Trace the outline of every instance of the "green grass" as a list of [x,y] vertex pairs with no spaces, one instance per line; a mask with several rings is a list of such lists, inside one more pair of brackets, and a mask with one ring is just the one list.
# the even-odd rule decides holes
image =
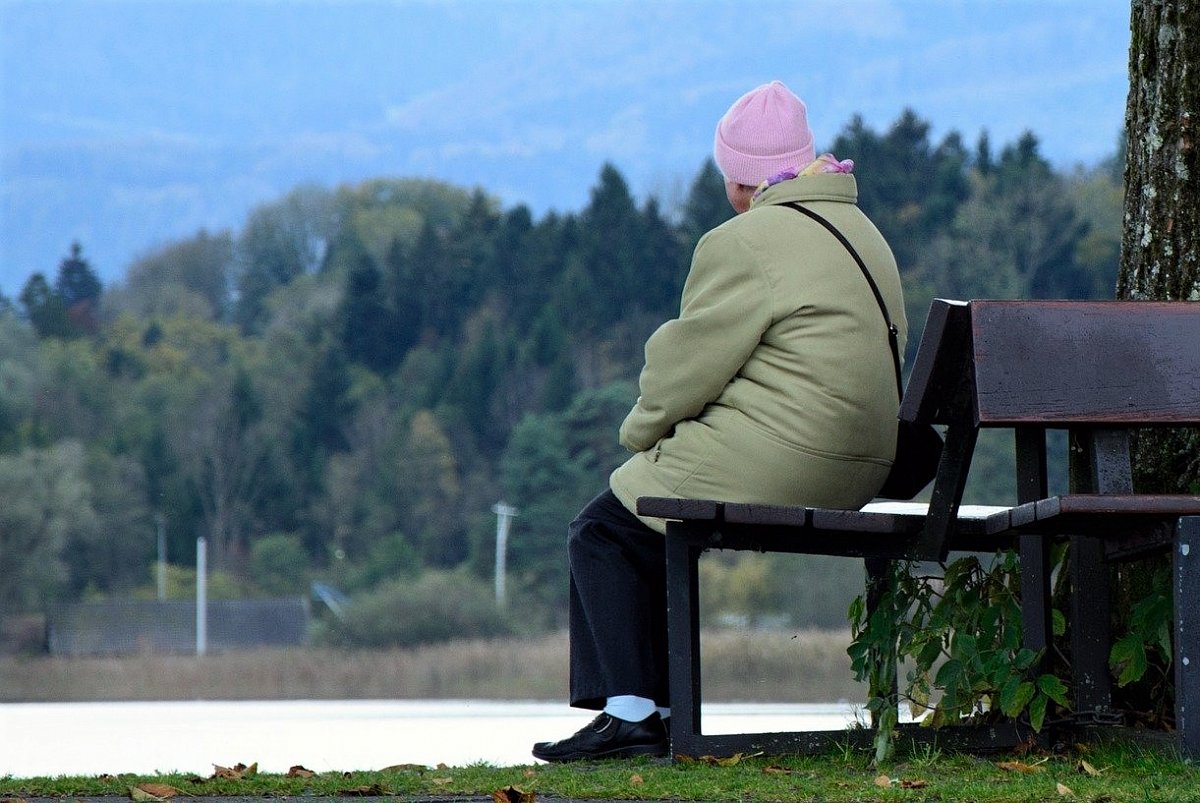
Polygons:
[[403,766],[374,772],[324,773],[308,778],[292,778],[276,774],[249,774],[239,779],[204,778],[181,775],[14,779],[0,777],[0,798],[130,796],[132,787],[145,783],[166,784],[178,790],[181,796],[340,797],[360,795],[442,799],[457,796],[488,796],[511,787],[544,798],[584,800],[761,801],[929,801],[1090,801],[1094,803],[1121,803],[1131,801],[1200,801],[1200,769],[1168,752],[1127,745],[1082,747],[1061,755],[976,757],[921,750],[882,769],[872,768],[867,754],[848,748],[817,757],[744,757],[723,762],[640,759],[562,765],[431,767]]

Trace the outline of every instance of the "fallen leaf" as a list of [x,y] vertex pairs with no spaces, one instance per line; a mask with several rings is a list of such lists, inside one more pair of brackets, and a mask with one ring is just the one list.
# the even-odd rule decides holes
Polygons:
[[1059,795],[1065,797],[1073,797],[1075,793],[1068,787],[1060,782],[1056,784],[1056,789]]
[[442,771],[449,769],[449,767],[444,763],[440,763],[436,765],[435,769]]
[[218,765],[214,765],[214,771],[213,778],[238,780],[239,779],[256,777],[258,773],[258,766],[256,762],[248,766],[240,762],[232,767],[225,767]]
[[383,788],[378,784],[371,784],[369,785],[360,786],[339,790],[338,794],[342,796],[359,797],[373,797],[382,796],[384,792]]
[[426,765],[411,763],[405,763],[388,766],[382,769],[381,772],[412,772],[423,773],[429,769]]
[[300,765],[296,765],[289,768],[286,777],[295,778],[310,778],[315,777],[316,773]]
[[1018,761],[1007,761],[996,764],[999,768],[1004,770],[1026,774],[1032,774],[1041,771],[1041,767]]
[[635,774],[631,776],[629,781],[631,785],[643,785],[644,781],[643,777],[638,774]]
[[[698,761],[711,765],[726,767],[735,766],[739,764],[744,758],[751,758],[763,755],[761,751],[747,755],[742,753],[737,753],[731,756],[718,758],[712,755],[705,755],[700,757]],[[677,755],[676,760],[682,758]]]
[[922,789],[928,786],[928,781],[921,779],[902,779],[899,784],[901,788],[908,789]]
[[1094,777],[1100,775],[1103,771],[1096,768],[1087,761],[1085,760],[1080,760],[1076,768],[1077,772],[1089,775]]
[[152,783],[139,784],[130,788],[130,795],[133,800],[138,801],[144,801],[165,800],[180,794],[179,790],[169,785]]
[[531,768],[524,770],[523,776],[527,778],[532,778],[537,775],[537,771]]
[[874,779],[874,785],[883,788],[889,788],[892,784],[891,778],[885,774],[881,774]]
[[674,755],[674,760],[676,763],[685,764],[696,763],[696,758],[686,754],[679,753]]
[[792,774],[792,770],[774,765],[771,765],[763,768],[763,774],[774,775],[788,775]]
[[492,793],[492,798],[495,803],[533,803],[536,799],[536,794],[532,792],[527,792],[516,787],[510,786],[503,789],[497,790]]
[[431,779],[431,783],[435,785],[447,785],[453,783],[454,779],[451,777],[440,777]]

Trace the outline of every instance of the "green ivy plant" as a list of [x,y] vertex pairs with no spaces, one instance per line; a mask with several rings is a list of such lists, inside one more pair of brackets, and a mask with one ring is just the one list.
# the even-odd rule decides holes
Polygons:
[[1142,679],[1150,667],[1170,667],[1172,662],[1171,626],[1173,613],[1169,570],[1164,567],[1155,572],[1148,594],[1133,605],[1130,612],[1127,632],[1114,643],[1110,651],[1109,667],[1119,686],[1123,687]]
[[[900,701],[907,701],[916,720],[933,727],[962,722],[985,722],[1003,717],[1026,720],[1034,730],[1041,730],[1052,704],[1069,710],[1068,688],[1055,674],[1039,672],[1041,653],[1022,647],[1018,559],[1014,552],[999,552],[987,566],[975,556],[961,557],[928,574],[929,563],[893,562],[887,584],[870,616],[863,596],[853,601],[849,612],[853,637],[849,652],[856,678],[869,684],[869,708],[876,728],[875,761],[881,763],[891,756]],[[1052,618],[1057,636],[1065,631],[1065,618],[1056,610]],[[898,660],[907,667],[904,684],[896,684]]]

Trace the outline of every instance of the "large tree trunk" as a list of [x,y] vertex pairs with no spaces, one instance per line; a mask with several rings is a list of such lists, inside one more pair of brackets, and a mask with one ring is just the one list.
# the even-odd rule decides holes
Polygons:
[[1125,123],[1128,146],[1125,179],[1124,231],[1117,296],[1131,299],[1200,300],[1200,151],[1197,140],[1200,132],[1200,0],[1133,0],[1131,20],[1130,83]]
[[[1123,240],[1117,294],[1123,299],[1200,301],[1200,108],[1200,0],[1133,0],[1131,17],[1130,84],[1125,122],[1127,141]],[[1139,438],[1136,461],[1140,487],[1145,491],[1188,492],[1200,478],[1200,443],[1194,433],[1174,432]]]
[[[1131,17],[1130,84],[1125,121],[1127,144],[1123,238],[1116,296],[1136,300],[1200,301],[1200,151],[1197,134],[1200,130],[1200,0],[1133,0]],[[1200,493],[1200,438],[1194,430],[1154,430],[1139,432],[1134,440],[1134,483],[1141,492]],[[1164,590],[1156,587],[1155,572],[1169,563],[1165,557],[1119,566],[1113,600],[1118,634],[1129,628],[1129,613],[1137,601]],[[1141,716],[1169,715],[1170,705],[1165,687],[1171,685],[1170,665],[1152,658],[1151,667],[1140,681],[1115,691],[1115,707],[1141,712]]]

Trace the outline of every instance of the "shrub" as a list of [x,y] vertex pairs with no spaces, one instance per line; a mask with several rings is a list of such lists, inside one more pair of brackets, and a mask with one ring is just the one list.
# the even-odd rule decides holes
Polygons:
[[330,623],[321,640],[337,645],[361,647],[384,647],[407,646],[451,640],[510,635],[513,629],[508,619],[498,608],[488,585],[466,572],[429,571],[417,578],[392,581],[353,597],[344,620]]

